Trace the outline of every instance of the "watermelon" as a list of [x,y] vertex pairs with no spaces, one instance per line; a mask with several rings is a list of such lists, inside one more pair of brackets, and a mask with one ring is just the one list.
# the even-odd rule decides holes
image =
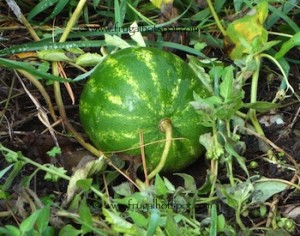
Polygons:
[[158,165],[165,146],[165,134],[159,127],[161,121],[167,119],[171,121],[173,139],[163,170],[169,172],[174,172],[183,169],[200,157],[205,149],[199,144],[199,136],[209,131],[202,126],[198,115],[190,104],[193,99],[193,91],[202,97],[207,97],[209,94],[188,64],[173,54],[156,48],[138,47],[130,47],[116,52],[107,56],[90,77],[85,85],[80,98],[79,111],[81,123],[87,135],[95,146],[106,153],[122,152],[131,156],[141,156],[139,132],[143,132],[147,170],[152,170]]

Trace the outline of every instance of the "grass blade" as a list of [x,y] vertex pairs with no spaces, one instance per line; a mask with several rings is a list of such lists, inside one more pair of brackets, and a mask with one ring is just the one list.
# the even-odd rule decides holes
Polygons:
[[28,15],[28,20],[31,20],[36,16],[45,10],[52,6],[58,2],[58,0],[43,0],[37,4],[30,12]]
[[53,81],[66,82],[70,82],[73,80],[67,79],[65,79],[61,77],[52,75],[43,71],[39,70],[28,63],[24,62],[20,62],[12,60],[1,58],[0,59],[0,65],[2,65],[8,68],[19,69],[25,70],[26,71],[35,76],[41,77],[41,78]]

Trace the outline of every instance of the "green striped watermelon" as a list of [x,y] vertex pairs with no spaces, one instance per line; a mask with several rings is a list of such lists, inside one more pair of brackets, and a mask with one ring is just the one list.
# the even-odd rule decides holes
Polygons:
[[165,134],[159,129],[160,122],[165,119],[170,119],[173,127],[173,138],[184,138],[172,141],[171,149],[169,153],[163,170],[171,172],[180,170],[193,162],[203,153],[204,149],[199,142],[199,136],[209,130],[200,125],[199,117],[189,102],[193,100],[193,91],[203,97],[207,97],[208,93],[190,67],[180,58],[170,53],[155,48],[131,47],[119,51],[106,57],[86,83],[80,99],[80,119],[87,134],[96,147],[103,151],[111,153],[123,150],[127,154],[134,156],[140,155],[139,129],[144,134],[145,153],[148,170],[153,170],[159,162],[165,145]]

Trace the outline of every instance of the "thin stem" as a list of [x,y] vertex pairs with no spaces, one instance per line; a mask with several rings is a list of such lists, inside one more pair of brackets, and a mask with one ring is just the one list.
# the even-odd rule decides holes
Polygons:
[[3,152],[8,153],[3,155],[5,156],[9,156],[10,155],[16,157],[15,162],[18,159],[34,166],[41,170],[45,171],[58,176],[66,180],[70,180],[70,177],[66,175],[53,170],[44,165],[42,165],[22,155],[21,155],[14,151],[8,148],[7,148],[0,143],[0,150],[3,154]]
[[229,153],[227,159],[226,157],[227,161],[226,159],[227,171],[227,175],[229,179],[230,185],[233,186],[235,185],[233,173],[232,162],[232,155],[230,154]]
[[212,184],[210,194],[209,196],[210,198],[213,197],[215,189],[216,181],[217,183],[218,169],[218,160],[211,160],[211,180]]
[[149,182],[147,168],[146,168],[145,151],[144,142],[144,138],[142,130],[139,130],[139,136],[141,148],[141,154],[143,169],[144,170],[145,182],[146,186],[149,187]]
[[22,13],[20,8],[14,0],[6,0],[6,1],[10,8],[18,19],[26,28],[30,34],[32,38],[36,41],[40,41],[40,39],[38,35],[37,35],[35,31],[25,17]]
[[271,35],[275,35],[284,37],[291,38],[293,37],[293,35],[279,32],[268,31],[268,34]]
[[240,217],[241,211],[241,206],[239,205],[236,211],[236,215],[235,213],[236,217],[236,221],[243,232],[244,230],[245,232],[246,227],[245,229],[245,226],[242,221]]
[[[257,100],[257,92],[259,75],[260,63],[260,56],[256,56],[255,59],[257,66],[257,67],[252,76],[251,91],[250,103],[255,103]],[[265,136],[263,131],[257,119],[256,112],[256,110],[254,109],[250,109],[249,111],[249,115],[253,125],[255,128],[258,134]]]
[[168,154],[170,150],[172,142],[172,125],[170,120],[169,119],[165,119],[161,121],[160,126],[161,130],[166,133],[166,140],[162,156],[159,163],[155,169],[148,175],[148,179],[150,180],[151,179],[162,170],[164,166],[167,159]]
[[[67,175],[54,170],[48,167],[46,163],[46,165],[42,165],[22,155],[17,154],[16,152],[7,148],[0,143],[0,151],[3,152],[11,154],[12,156],[16,156],[19,160],[23,161],[27,164],[30,164],[34,166],[39,170],[46,171],[44,172],[50,173],[68,181],[72,180],[71,179],[71,177]],[[97,195],[103,200],[107,203],[109,203],[109,202],[106,196],[101,192],[94,187],[92,185],[90,188],[92,192],[93,192]]]
[[[66,126],[68,130],[72,133],[75,139],[84,147],[93,154],[98,157],[103,155],[103,153],[88,143],[86,143],[79,133],[76,131],[68,120],[65,110],[61,94],[60,83],[56,81],[54,83],[54,88],[55,98],[58,108],[61,117],[63,122]],[[60,42],[65,42],[68,36],[76,22],[86,2],[86,0],[80,0],[76,8],[67,24],[67,25],[59,41]],[[58,66],[57,62],[53,62],[52,65],[52,70],[54,75],[58,75]]]
[[[211,174],[210,179],[212,183],[211,190],[209,197],[212,197],[214,193],[215,189],[215,185],[217,180],[218,172],[218,162],[219,156],[215,156],[211,161],[211,168],[210,166]],[[218,147],[219,146],[218,135],[216,122],[213,122],[212,125],[212,132],[213,142],[214,147]],[[216,152],[215,153],[216,155]]]
[[214,18],[217,25],[221,32],[222,32],[223,36],[226,36],[226,31],[222,25],[218,16],[215,10],[211,0],[207,0],[208,5],[211,12]]
[[266,58],[268,59],[276,65],[279,69],[282,74],[283,78],[284,78],[285,84],[287,87],[287,88],[291,90],[293,94],[295,94],[297,98],[298,98],[298,97],[293,88],[289,83],[288,80],[287,76],[279,62],[273,57],[270,55],[263,53],[261,53],[260,56],[260,58]]
[[60,42],[64,42],[66,41],[69,34],[72,30],[72,29],[76,22],[79,17],[80,13],[81,13],[84,6],[86,2],[86,0],[80,0],[77,5],[76,8],[67,24],[65,29],[59,41]]
[[[67,24],[67,25],[59,41],[60,42],[65,42],[68,36],[76,22],[79,17],[80,13],[82,10],[86,2],[86,0],[80,0],[76,8]],[[62,99],[60,87],[60,83],[57,81],[54,82],[54,87],[55,97],[59,111],[60,114],[64,122],[67,118],[66,113],[64,107]],[[57,62],[53,62],[52,65],[52,70],[54,75],[58,75],[58,66]]]

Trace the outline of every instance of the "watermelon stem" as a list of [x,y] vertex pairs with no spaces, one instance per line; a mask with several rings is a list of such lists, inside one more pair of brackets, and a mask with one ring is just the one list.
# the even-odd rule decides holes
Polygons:
[[160,125],[159,126],[161,130],[161,131],[165,133],[166,140],[163,152],[159,163],[153,171],[148,175],[148,179],[150,180],[151,179],[162,170],[164,166],[167,159],[168,154],[170,150],[172,142],[172,124],[170,119],[164,119],[160,121]]

